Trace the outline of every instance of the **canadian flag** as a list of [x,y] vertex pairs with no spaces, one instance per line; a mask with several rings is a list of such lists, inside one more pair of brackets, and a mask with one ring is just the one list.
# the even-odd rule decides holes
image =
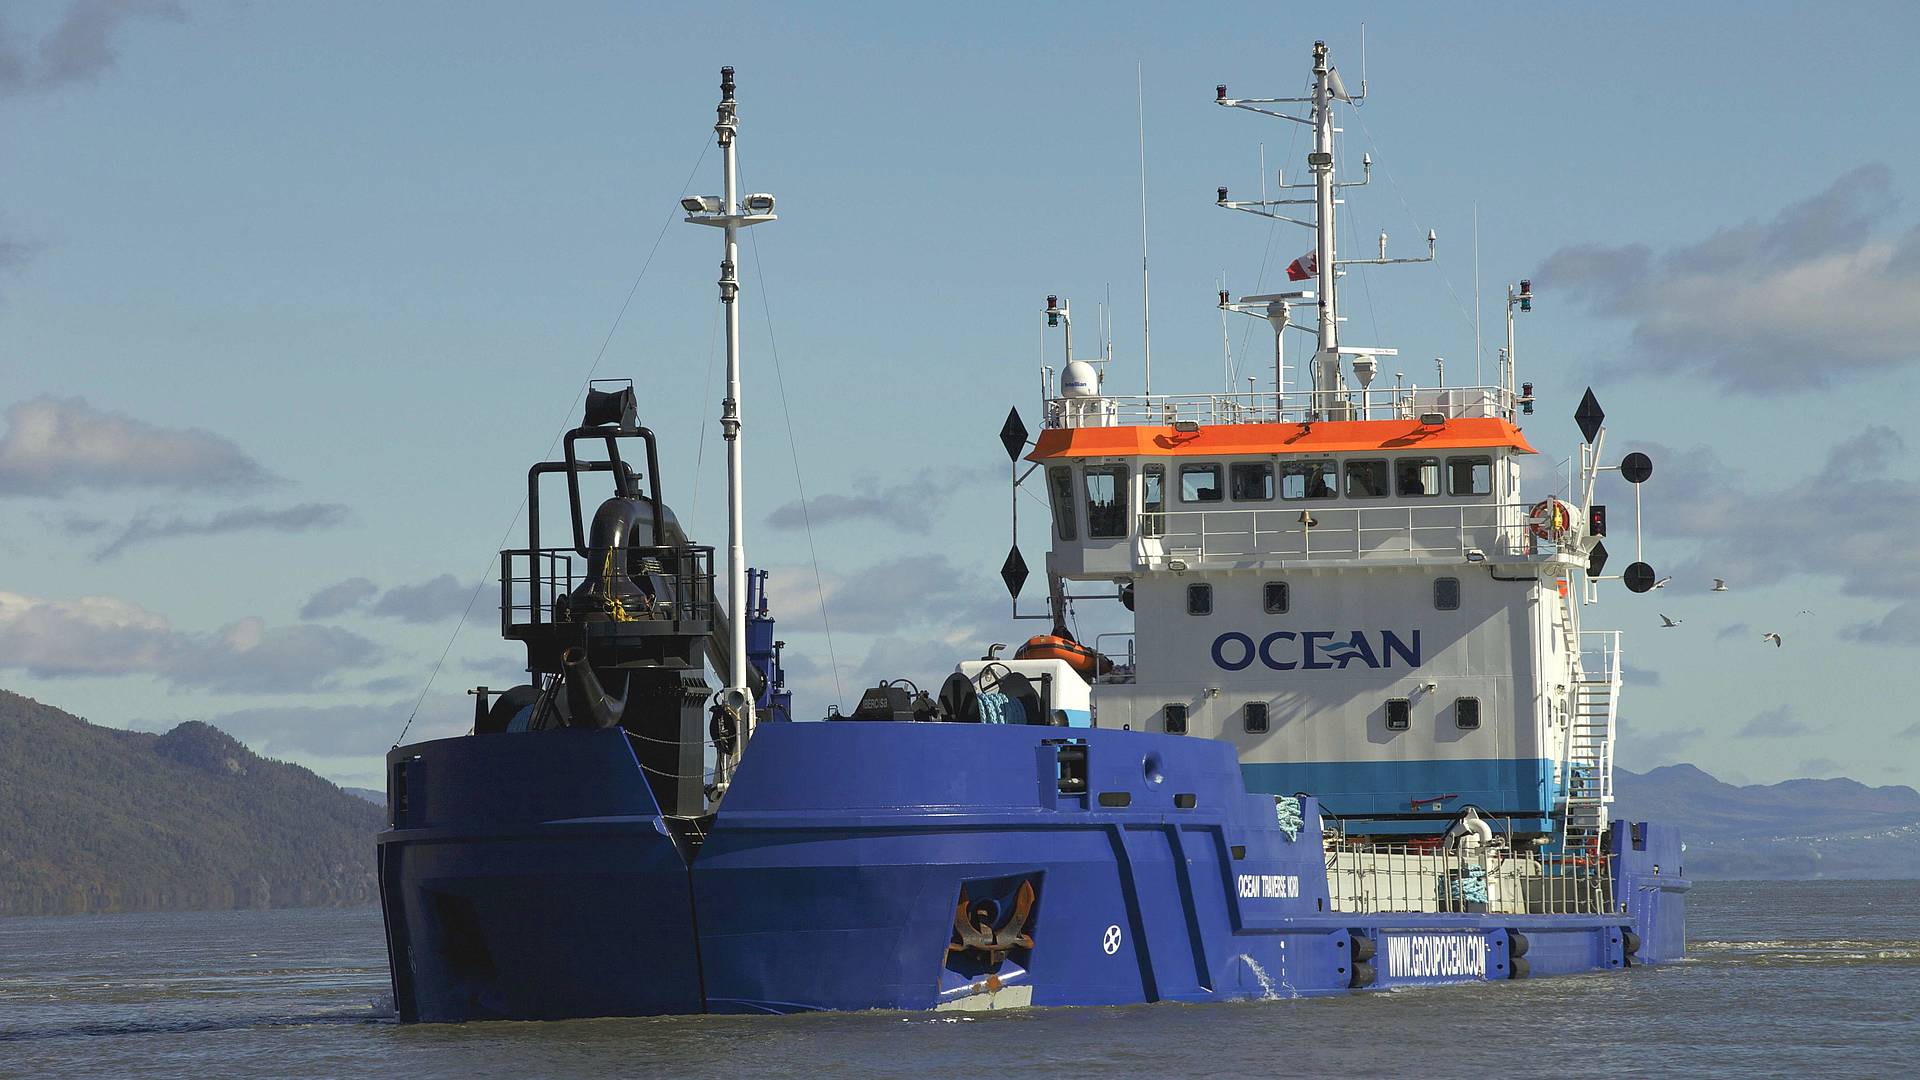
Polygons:
[[1290,281],[1298,281],[1310,278],[1317,274],[1317,248],[1304,254],[1290,263],[1287,268],[1287,276]]

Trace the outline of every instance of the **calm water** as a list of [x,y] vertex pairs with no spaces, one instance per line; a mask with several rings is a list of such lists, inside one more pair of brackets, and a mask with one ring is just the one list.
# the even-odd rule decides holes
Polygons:
[[407,1027],[392,1020],[379,915],[375,909],[0,919],[0,1075],[200,1074],[205,1076],[744,1075],[991,1077],[1010,1075],[1565,1075],[1910,1075],[1920,1068],[1920,882],[1702,883],[1692,896],[1693,960],[1671,967],[1489,986],[1402,991],[1348,998],[1230,1005],[1038,1010],[969,1018],[890,1013]]

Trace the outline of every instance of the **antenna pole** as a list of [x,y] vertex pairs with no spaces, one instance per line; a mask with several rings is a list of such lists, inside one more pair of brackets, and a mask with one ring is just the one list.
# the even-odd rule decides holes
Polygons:
[[1309,157],[1309,166],[1314,178],[1316,206],[1316,254],[1318,282],[1318,349],[1314,361],[1314,383],[1316,411],[1324,416],[1330,411],[1340,379],[1336,300],[1336,253],[1335,249],[1333,123],[1331,117],[1331,93],[1326,43],[1317,40],[1313,47],[1313,97],[1314,151]]
[[1141,217],[1143,302],[1143,369],[1146,397],[1151,398],[1150,305],[1150,290],[1148,264],[1147,174],[1144,150],[1144,116],[1143,61],[1137,64],[1137,110],[1139,137],[1139,162],[1141,181]]
[[725,686],[716,698],[715,709],[734,716],[738,734],[731,760],[721,762],[721,778],[714,787],[722,792],[752,733],[756,717],[749,681],[746,632],[749,599],[744,544],[741,394],[740,285],[738,270],[738,229],[774,219],[772,195],[750,194],[743,201],[739,191],[735,144],[737,129],[734,70],[731,66],[721,68],[721,93],[714,130],[722,152],[723,188],[721,195],[682,198],[688,222],[723,229],[723,254],[718,285],[726,326],[726,388],[720,421],[726,446],[728,535],[728,609],[732,615]]
[[1475,386],[1483,384],[1482,371],[1481,291],[1480,278],[1480,246],[1478,224],[1478,209],[1476,201],[1473,206],[1474,253],[1474,324],[1476,339],[1476,367]]
[[[724,255],[721,269],[720,292],[725,311],[727,388],[721,417],[728,475],[728,608],[731,615],[729,668],[723,703],[735,708],[740,719],[739,745],[743,747],[752,730],[752,712],[748,690],[746,636],[747,611],[741,430],[741,363],[737,223],[730,220],[724,227]],[[722,151],[724,176],[722,211],[729,219],[739,216],[737,181],[733,69],[729,66],[722,71],[722,94],[715,130]]]

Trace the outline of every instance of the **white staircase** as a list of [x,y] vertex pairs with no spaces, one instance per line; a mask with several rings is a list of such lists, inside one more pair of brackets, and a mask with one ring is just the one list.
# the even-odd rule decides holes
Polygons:
[[1571,856],[1597,853],[1599,841],[1609,822],[1609,807],[1613,800],[1613,750],[1617,711],[1622,679],[1620,659],[1621,631],[1583,632],[1583,676],[1574,682],[1572,715],[1569,720],[1563,795],[1563,851]]

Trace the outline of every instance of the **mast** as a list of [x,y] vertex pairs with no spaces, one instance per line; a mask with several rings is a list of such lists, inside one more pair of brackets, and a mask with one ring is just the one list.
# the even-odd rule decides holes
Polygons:
[[1320,392],[1315,401],[1316,410],[1325,416],[1340,385],[1338,329],[1335,292],[1337,275],[1334,220],[1335,209],[1334,128],[1330,112],[1333,94],[1325,42],[1316,40],[1313,49],[1313,103],[1314,151],[1309,157],[1309,166],[1314,178],[1316,212],[1315,216],[1318,326],[1313,389]]
[[738,275],[738,230],[774,218],[772,195],[750,193],[743,200],[738,192],[736,150],[738,121],[735,106],[734,67],[721,68],[721,93],[714,130],[723,157],[723,194],[682,199],[690,222],[723,229],[723,257],[718,287],[726,324],[726,388],[720,421],[725,442],[728,485],[728,609],[731,615],[727,682],[717,698],[716,707],[731,716],[738,734],[731,762],[723,762],[723,774],[729,775],[752,733],[754,721],[753,699],[749,687],[746,636],[748,595],[745,557],[741,427],[740,285]]

